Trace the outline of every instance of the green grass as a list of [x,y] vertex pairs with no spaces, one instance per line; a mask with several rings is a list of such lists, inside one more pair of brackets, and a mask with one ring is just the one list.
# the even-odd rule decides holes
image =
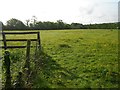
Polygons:
[[[42,60],[41,60],[43,64],[38,72],[38,73],[33,80],[33,87],[38,88],[44,87],[49,88],[117,88],[118,86],[118,75],[120,74],[118,71],[118,31],[116,30],[58,30],[48,30],[39,31],[41,32],[41,41],[43,49]],[[7,38],[12,38],[16,36],[10,36]],[[23,38],[29,38],[29,36],[24,36]],[[37,36],[31,36],[31,37],[35,38]],[[11,41],[9,44],[13,45],[12,44]],[[21,37],[18,36],[18,38],[22,38]],[[17,44],[19,43],[14,43]]]

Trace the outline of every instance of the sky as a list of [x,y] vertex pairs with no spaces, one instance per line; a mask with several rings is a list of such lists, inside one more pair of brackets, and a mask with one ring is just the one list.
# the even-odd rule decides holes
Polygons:
[[69,24],[74,22],[79,23],[85,24],[102,23],[117,22],[118,20],[118,3],[120,0],[0,0],[0,21],[2,21],[5,25],[6,21],[7,21],[11,19],[11,18],[15,18],[20,20],[24,22],[26,21],[24,20],[30,19],[33,17],[31,16],[36,16],[38,21],[50,21],[55,22],[58,20],[63,20],[63,22],[68,23],[70,23]]

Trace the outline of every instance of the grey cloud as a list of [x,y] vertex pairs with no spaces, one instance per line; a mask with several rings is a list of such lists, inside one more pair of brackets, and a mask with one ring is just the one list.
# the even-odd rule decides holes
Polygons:
[[89,7],[91,8],[86,8],[80,7],[79,12],[80,10],[80,13],[89,15],[93,13],[94,12],[94,8],[92,7],[93,8]]
[[97,8],[99,4],[98,3],[94,3],[94,4],[89,6],[88,8],[82,7],[79,8],[80,13],[84,13],[85,14],[90,15],[94,13],[96,6]]
[[94,7],[91,7],[91,8],[87,10],[87,14],[89,15],[93,13],[94,11]]

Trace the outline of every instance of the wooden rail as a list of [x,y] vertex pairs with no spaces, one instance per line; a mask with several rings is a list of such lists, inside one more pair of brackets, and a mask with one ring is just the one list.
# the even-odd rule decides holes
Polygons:
[[[40,36],[40,32],[4,32],[0,33],[1,35],[2,33],[3,40],[0,40],[1,41],[3,41],[4,45],[5,46],[0,46],[0,48],[4,48],[5,50],[11,48],[26,48],[26,46],[7,46],[7,42],[10,41],[20,41],[18,42],[23,41],[27,41],[29,39],[6,39],[6,35],[9,34],[9,35],[13,34],[17,35],[30,34],[36,34],[37,35],[37,39],[30,39],[30,41],[37,41],[39,45],[40,49],[41,47]],[[33,47],[35,46],[30,46]]]
[[40,32],[3,32],[0,34],[4,34],[2,33],[7,34],[38,34]]
[[[5,41],[27,41],[28,39],[8,39]],[[36,41],[36,39],[30,39],[32,41]],[[5,40],[0,40],[0,41],[4,41]]]
[[[7,46],[7,49],[14,48],[26,48],[28,46]],[[6,48],[4,46],[0,46],[0,48]],[[32,47],[36,47],[34,46],[29,46]]]

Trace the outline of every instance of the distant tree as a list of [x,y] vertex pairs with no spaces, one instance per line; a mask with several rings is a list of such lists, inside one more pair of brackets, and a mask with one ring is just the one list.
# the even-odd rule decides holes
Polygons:
[[41,30],[39,29],[44,29],[44,24],[40,21],[35,24],[35,29]]
[[26,21],[26,25],[29,26],[29,24],[30,20],[28,18]]
[[23,29],[26,29],[26,27],[22,21],[21,21],[17,19],[13,18],[7,21],[7,23],[6,28],[11,30],[12,29],[18,29],[16,30],[21,29],[19,30]]
[[100,24],[92,24],[84,25],[85,28],[90,29],[117,29],[118,27],[117,23],[104,23]]
[[57,28],[60,29],[64,29],[65,24],[64,23],[62,20],[57,20]]
[[34,25],[35,27],[35,25],[37,21],[37,17],[36,16],[32,16],[33,27]]
[[79,23],[72,23],[71,26],[72,29],[83,29],[83,25]]
[[24,30],[27,29],[33,29],[37,30],[35,29],[41,30],[39,29],[44,30],[53,30],[58,29],[56,30],[61,29],[118,29],[116,28],[120,29],[120,22],[116,23],[108,23],[94,24],[90,24],[84,25],[80,23],[73,23],[69,24],[65,23],[61,20],[57,20],[57,22],[52,22],[48,21],[44,22],[40,21],[37,21],[37,17],[35,16],[34,15],[30,21],[30,19],[26,20],[26,24],[25,24],[21,21],[17,19],[13,18],[9,20],[8,20],[6,25],[3,25],[3,29],[9,29],[7,30],[12,29],[10,30],[14,29],[12,30],[17,29],[21,29],[19,30],[24,29]]
[[64,29],[71,29],[71,25],[70,24],[66,24],[65,22]]
[[0,21],[0,29],[4,30],[5,29],[5,25]]

